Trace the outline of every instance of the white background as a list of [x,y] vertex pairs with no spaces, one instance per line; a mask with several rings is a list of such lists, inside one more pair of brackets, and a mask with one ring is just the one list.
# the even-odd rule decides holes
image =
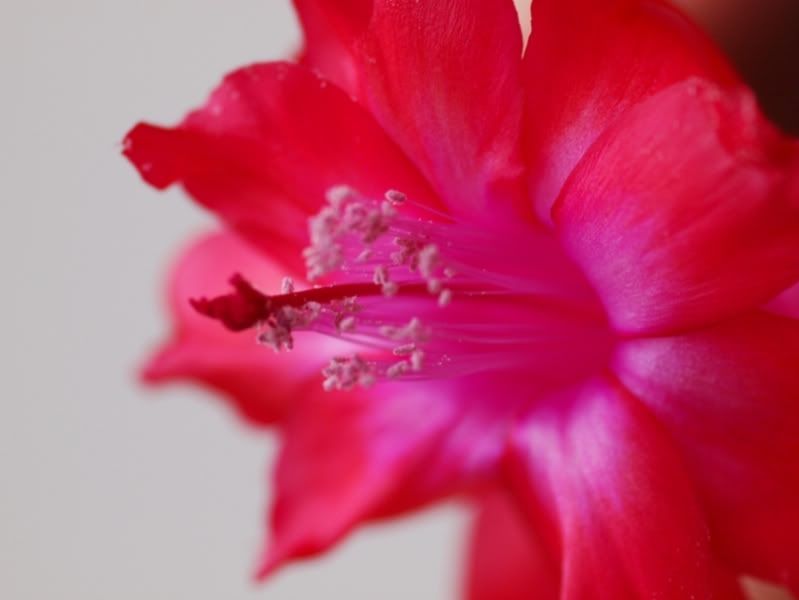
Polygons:
[[176,192],[159,195],[144,186],[118,151],[122,135],[139,118],[170,124],[199,102],[225,72],[243,63],[286,55],[296,47],[300,36],[286,0],[0,0],[0,263],[3,282],[0,301],[0,598],[11,600],[78,600],[399,599],[454,599],[459,573],[463,518],[451,507],[388,526],[367,529],[322,561],[289,569],[262,588],[253,586],[248,577],[262,537],[263,513],[268,495],[267,469],[274,451],[272,440],[245,430],[215,399],[194,390],[172,388],[158,393],[137,386],[134,369],[165,327],[159,293],[164,267],[177,245],[210,221]]

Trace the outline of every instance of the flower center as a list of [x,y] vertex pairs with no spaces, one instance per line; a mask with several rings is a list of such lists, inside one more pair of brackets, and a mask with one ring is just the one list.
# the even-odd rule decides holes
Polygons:
[[258,329],[258,340],[278,351],[293,349],[293,331],[314,331],[346,340],[360,348],[354,355],[334,357],[323,372],[325,389],[349,389],[357,385],[367,386],[383,379],[411,379],[447,377],[488,370],[542,368],[544,376],[553,376],[566,364],[571,376],[584,365],[591,368],[608,350],[610,342],[604,314],[578,270],[565,258],[550,233],[523,226],[466,223],[412,203],[400,192],[391,189],[381,201],[367,198],[350,188],[341,185],[328,191],[326,206],[309,221],[310,245],[304,252],[310,282],[329,282],[297,292],[292,279],[284,278],[279,295],[264,295],[239,274],[232,277],[233,294],[191,301],[200,313],[222,321],[230,330]]

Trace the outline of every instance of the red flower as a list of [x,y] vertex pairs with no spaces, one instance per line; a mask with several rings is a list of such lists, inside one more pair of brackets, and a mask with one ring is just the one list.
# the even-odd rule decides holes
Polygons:
[[[204,106],[172,129],[140,124],[127,136],[125,152],[148,182],[160,189],[176,183],[220,218],[226,230],[195,243],[176,265],[170,295],[176,330],[145,371],[152,382],[185,377],[220,389],[255,426],[278,426],[284,443],[275,474],[277,492],[262,576],[291,559],[321,553],[362,522],[401,514],[455,494],[479,506],[468,585],[472,600],[530,598],[742,598],[737,578],[746,573],[799,590],[799,302],[799,209],[799,142],[784,137],[762,118],[752,96],[713,46],[675,10],[657,0],[534,0],[532,36],[522,58],[522,38],[512,0],[295,0],[308,40],[301,62],[253,65],[229,75]],[[270,353],[252,340],[256,327],[261,343],[292,352]],[[197,313],[223,321],[233,334]]]

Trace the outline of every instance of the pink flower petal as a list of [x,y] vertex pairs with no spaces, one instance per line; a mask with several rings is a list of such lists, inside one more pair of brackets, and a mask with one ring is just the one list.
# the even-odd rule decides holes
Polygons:
[[[610,381],[596,380],[575,391],[561,394],[535,407],[513,435],[510,454],[510,474],[531,522],[538,524],[541,536],[562,556],[562,587],[560,599],[612,600],[640,598],[711,598],[714,568],[707,527],[680,460],[660,426],[631,395]],[[547,520],[555,525],[554,529],[544,527]]]
[[301,248],[307,241],[306,219],[322,207],[327,189],[344,183],[374,197],[382,197],[388,188],[397,187],[416,200],[435,206],[436,201],[425,181],[367,113],[339,89],[301,67],[285,63],[267,63],[244,68],[228,75],[203,108],[191,113],[181,125],[168,129],[142,124],[131,130],[125,142],[125,152],[148,182],[159,188],[180,182],[192,196],[267,253],[299,268]]
[[783,137],[761,117],[751,94],[743,90],[727,93],[702,82],[692,81],[673,86],[636,107],[610,127],[585,156],[565,186],[552,212],[564,245],[597,289],[616,328],[625,333],[650,333],[680,329],[717,321],[765,302],[799,279],[799,144]]
[[284,442],[275,473],[276,496],[271,519],[272,540],[258,570],[258,577],[266,577],[289,560],[313,556],[326,550],[363,521],[373,517],[391,503],[393,496],[401,492],[407,477],[416,469],[421,467],[430,450],[446,430],[450,416],[447,412],[438,411],[426,398],[350,392],[346,393],[332,392],[305,403],[286,424]]
[[643,400],[668,429],[681,448],[701,494],[710,523],[714,545],[737,571],[799,587],[799,436],[799,321],[759,312],[710,329],[675,337],[635,340],[624,343],[619,350],[614,366],[625,385]]
[[275,478],[276,500],[272,517],[272,539],[259,572],[264,577],[290,560],[315,555],[328,549],[363,522],[400,515],[451,495],[474,492],[492,482],[504,452],[507,434],[520,400],[506,395],[510,387],[484,377],[473,377],[458,382],[382,385],[370,390],[319,395],[304,403],[286,424],[283,450],[280,456]]
[[192,381],[223,392],[237,411],[253,424],[264,425],[282,419],[305,381],[312,379],[318,388],[320,360],[315,354],[312,339],[295,353],[279,355],[258,344],[252,331],[235,334],[225,330],[216,323],[198,314],[189,304],[189,298],[224,291],[227,279],[233,270],[240,270],[269,290],[275,288],[286,273],[282,268],[266,260],[232,235],[227,233],[207,235],[197,240],[182,253],[171,271],[168,294],[168,300],[174,328],[169,338],[149,360],[143,371],[144,380],[153,383],[171,382],[177,380]]
[[323,76],[351,94],[358,94],[358,72],[353,52],[353,42],[367,28],[372,8],[372,0],[293,0],[297,12],[305,34],[305,46],[301,59],[301,63],[319,71]]
[[522,42],[518,17],[511,0],[465,0],[458,2],[419,2],[415,0],[376,0],[372,20],[360,50],[364,100],[383,126],[415,162],[451,208],[462,213],[480,211],[507,212],[510,206],[522,211],[522,165],[519,140],[521,120],[520,62]]
[[532,596],[537,600],[557,600],[559,596],[559,567],[554,556],[549,555],[535,535],[528,522],[524,520],[512,498],[502,492],[495,492],[480,499],[479,510],[470,541],[470,552],[467,574],[468,578],[466,599],[471,600],[529,600]]
[[533,5],[533,30],[524,61],[527,137],[530,162],[529,180],[531,199],[543,221],[550,221],[549,211],[568,175],[599,134],[617,117],[632,106],[673,83],[696,75],[726,84],[737,79],[716,47],[691,23],[665,2],[646,0],[534,0]]

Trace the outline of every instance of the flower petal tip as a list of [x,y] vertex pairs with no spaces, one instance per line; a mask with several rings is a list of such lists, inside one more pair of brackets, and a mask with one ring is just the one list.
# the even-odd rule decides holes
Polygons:
[[135,167],[141,176],[147,183],[160,190],[164,189],[176,182],[177,177],[173,162],[177,154],[173,152],[175,131],[158,127],[145,123],[139,123],[130,130],[125,137],[122,144],[122,153]]
[[138,373],[138,380],[145,385],[159,385],[177,377],[182,369],[182,353],[178,344],[174,343],[166,343],[149,356],[139,368]]
[[278,544],[270,543],[266,549],[257,561],[256,566],[252,574],[253,581],[257,583],[262,583],[270,578],[288,562],[291,560],[291,552],[285,547]]

